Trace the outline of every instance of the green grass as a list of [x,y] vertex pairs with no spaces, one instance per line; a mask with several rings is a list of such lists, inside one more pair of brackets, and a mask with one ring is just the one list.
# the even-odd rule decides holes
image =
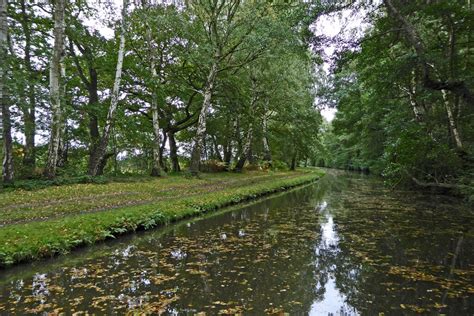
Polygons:
[[199,179],[180,176],[173,176],[162,178],[144,178],[139,181],[119,182],[100,184],[79,184],[49,187],[37,191],[16,190],[0,194],[0,254],[0,265],[5,266],[21,262],[68,252],[72,248],[93,243],[139,229],[147,229],[191,216],[214,210],[274,192],[280,191],[313,181],[320,177],[323,173],[317,170],[301,170],[296,172],[252,172],[241,174],[227,173],[205,174]]

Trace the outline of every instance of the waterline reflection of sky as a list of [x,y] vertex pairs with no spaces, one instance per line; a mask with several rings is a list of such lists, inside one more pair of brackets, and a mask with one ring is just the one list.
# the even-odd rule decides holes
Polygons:
[[[346,297],[337,289],[334,273],[330,270],[328,273],[328,279],[324,286],[324,295],[321,299],[314,301],[308,314],[312,316],[352,316],[359,315],[356,309],[346,304]],[[321,220],[320,228],[321,232],[321,241],[316,247],[315,251],[318,256],[322,256],[330,252],[337,252],[338,248],[339,238],[335,229],[334,220],[329,206],[327,202],[323,201],[316,209],[324,216]],[[318,289],[321,285],[318,282]]]

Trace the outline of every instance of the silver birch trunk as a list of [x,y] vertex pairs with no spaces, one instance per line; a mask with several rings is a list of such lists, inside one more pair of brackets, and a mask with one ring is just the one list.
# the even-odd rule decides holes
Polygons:
[[62,82],[61,73],[61,68],[62,58],[64,51],[64,24],[65,4],[65,0],[59,0],[55,2],[54,15],[54,28],[53,32],[54,40],[53,53],[50,65],[50,99],[52,116],[50,132],[51,134],[48,149],[48,157],[45,168],[44,175],[49,178],[54,178],[56,175],[56,169],[58,158],[58,152],[62,128],[62,110],[61,103],[62,99],[61,86]]
[[[65,119],[62,115],[61,118],[61,129],[59,138],[58,155],[56,165],[58,167],[64,167],[66,163],[67,157],[66,129],[67,127]],[[61,54],[60,67],[61,77],[63,81],[65,80],[66,76],[65,54]],[[61,99],[63,103],[66,99],[66,86],[65,81],[61,85]],[[63,52],[66,52],[66,44],[63,47]]]
[[105,157],[106,152],[112,129],[119,99],[120,87],[125,49],[126,16],[127,14],[128,0],[123,0],[122,18],[120,39],[114,84],[112,92],[111,101],[108,112],[101,139],[94,157],[91,159],[91,163],[89,167],[89,175],[96,176],[99,169],[100,165]]
[[399,89],[404,92],[409,99],[409,101],[413,111],[413,113],[417,122],[422,122],[423,120],[425,110],[419,105],[417,100],[416,97],[416,85],[414,85],[407,87],[407,88],[400,85],[399,84]]
[[[152,105],[151,103],[152,111],[152,119],[154,139],[153,142],[153,164],[151,176],[160,176],[161,172],[160,153],[161,149],[160,144],[161,146],[159,119],[158,104],[156,88],[154,86],[152,96]],[[152,77],[156,79],[157,77],[154,62],[150,65],[153,67],[152,72],[153,73]]]
[[413,111],[416,121],[421,122],[423,121],[423,117],[422,112],[417,103],[415,95],[409,91],[408,90],[408,94],[411,106],[412,106]]
[[265,106],[262,120],[263,136],[263,141],[264,161],[267,161],[271,166],[271,160],[272,160],[270,148],[268,138],[268,125],[267,121],[268,99],[265,104]]
[[463,149],[463,145],[455,120],[452,109],[451,104],[447,90],[441,90],[445,107],[447,113],[450,130],[454,139],[457,148],[461,150]]
[[417,91],[416,87],[417,89],[416,75],[414,71],[412,71],[411,85],[408,90],[409,99],[412,106],[415,117],[418,122],[422,122],[423,120],[424,113],[424,109],[421,107],[419,105],[416,98]]
[[199,173],[199,168],[201,157],[202,150],[204,146],[204,140],[206,132],[207,113],[210,108],[215,78],[218,70],[218,66],[217,62],[214,62],[211,67],[210,71],[208,75],[204,92],[204,98],[202,107],[199,115],[197,129],[194,142],[191,158],[190,166],[189,170],[191,174],[196,175]]
[[7,10],[8,0],[0,0],[0,57],[2,61],[0,64],[0,95],[1,117],[3,145],[2,179],[4,183],[13,182],[14,172],[12,148],[11,124],[9,100],[8,92],[6,86],[8,74],[8,67],[7,69],[8,62],[3,62],[7,59],[8,43],[8,31]]
[[160,161],[161,153],[161,143],[159,119],[157,87],[156,86],[159,81],[158,74],[156,68],[156,62],[153,50],[152,43],[152,37],[151,32],[148,25],[147,36],[149,48],[148,54],[149,54],[150,65],[152,74],[152,100],[151,104],[152,116],[152,121],[154,138],[153,143],[153,164],[151,174],[153,176],[161,176],[161,165]]

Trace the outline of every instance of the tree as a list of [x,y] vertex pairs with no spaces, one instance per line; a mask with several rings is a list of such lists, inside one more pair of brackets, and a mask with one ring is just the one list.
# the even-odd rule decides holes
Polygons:
[[352,169],[367,170],[383,175],[391,185],[410,184],[437,187],[465,187],[465,183],[469,183],[473,168],[472,156],[474,141],[472,107],[468,106],[471,102],[472,86],[472,57],[470,46],[473,13],[468,2],[435,2],[413,1],[409,3],[395,0],[385,0],[380,7],[372,7],[370,18],[371,25],[357,41],[341,51],[332,70],[326,94],[333,104],[337,104],[338,112],[331,128],[327,129],[331,135],[325,138],[325,152],[332,152],[327,159],[333,166]]
[[27,103],[22,108],[23,114],[25,141],[25,151],[23,160],[23,164],[26,169],[26,173],[30,176],[32,175],[36,164],[35,142],[36,124],[36,91],[35,93],[36,77],[35,70],[33,69],[32,58],[32,35],[30,14],[27,9],[27,5],[25,0],[21,0],[20,4],[21,8],[21,24],[25,38],[24,55],[24,65],[28,80],[27,87]]
[[64,0],[59,0],[55,2],[54,13],[54,32],[53,30],[54,41],[53,52],[50,65],[50,102],[52,115],[50,129],[51,133],[48,150],[48,157],[44,173],[47,178],[54,178],[56,175],[56,171],[58,159],[58,153],[60,144],[61,132],[63,127],[62,106],[64,99],[62,87],[63,87],[63,74],[64,42],[64,28],[65,4]]
[[[101,105],[99,98],[99,76],[98,65],[102,61],[95,56],[100,55],[98,47],[103,46],[105,42],[102,37],[95,36],[88,31],[78,20],[74,31],[71,30],[68,35],[69,39],[69,52],[72,57],[75,69],[81,81],[87,92],[87,100],[86,111],[88,120],[87,124],[89,137],[89,149],[88,170],[90,170],[97,154],[98,146],[100,141],[99,120],[99,116]],[[100,164],[97,174],[102,174],[104,170],[100,170]],[[82,55],[80,56],[76,53],[76,49]]]
[[239,1],[204,0],[195,2],[192,7],[197,19],[202,23],[202,27],[205,33],[206,42],[204,44],[209,52],[207,57],[209,60],[208,71],[202,92],[203,96],[203,102],[199,115],[192,153],[191,155],[190,170],[191,174],[197,174],[199,171],[199,167],[206,134],[206,125],[208,112],[210,108],[215,85],[215,81],[219,73],[234,68],[240,68],[257,57],[262,52],[261,47],[253,47],[253,51],[247,54],[239,54],[242,59],[236,59],[236,52],[241,50],[247,40],[255,27],[255,15],[260,15],[258,4],[255,3],[251,4],[247,3],[247,8]]
[[127,30],[126,20],[128,4],[128,0],[124,0],[123,2],[121,26],[120,31],[120,40],[115,77],[111,101],[102,135],[96,151],[92,157],[88,172],[91,176],[96,176],[99,170],[100,166],[104,159],[109,141],[114,121],[115,115],[118,105],[122,72],[123,62],[125,51],[125,34]]
[[[191,170],[198,171],[201,159],[208,159],[228,170],[237,165],[240,170],[248,162],[258,164],[263,158],[269,166],[270,161],[288,158],[283,153],[291,143],[289,133],[280,133],[282,121],[298,118],[312,107],[307,101],[311,89],[306,64],[311,62],[307,55],[306,16],[309,5],[210,0],[174,3],[140,1],[129,11],[127,0],[122,11],[123,18],[111,16],[116,12],[107,6],[98,8],[89,1],[36,3],[21,0],[9,5],[9,22],[18,26],[9,30],[9,76],[15,79],[9,81],[8,100],[12,134],[19,136],[12,159],[24,161],[14,174],[19,178],[34,176],[35,167],[44,168],[45,177],[53,178],[59,169],[63,175],[80,175],[85,171],[92,176],[110,172],[108,161],[114,156],[114,171],[160,174],[160,169],[178,171],[189,161]],[[116,30],[114,39],[88,22],[94,18]],[[301,157],[307,156],[306,147],[300,145]],[[294,73],[285,69],[290,64],[298,69]],[[287,128],[295,122],[284,122]],[[294,79],[297,72],[301,80]],[[293,111],[300,114],[289,115]]]
[[[448,29],[450,50],[448,58],[450,66],[447,76],[451,75],[449,79],[442,79],[440,69],[432,61],[428,59],[425,46],[421,37],[413,24],[402,15],[392,0],[384,0],[384,3],[390,16],[400,23],[408,41],[415,51],[422,71],[422,82],[426,88],[441,91],[447,114],[450,129],[458,149],[463,150],[462,142],[453,113],[454,109],[451,103],[452,98],[450,97],[449,92],[454,94],[463,98],[468,102],[474,101],[474,97],[471,90],[468,86],[465,80],[451,77],[454,73],[453,64],[456,52],[455,49],[455,39],[456,37],[454,29],[453,21],[449,18],[449,25]],[[431,72],[435,73],[434,77]]]
[[5,183],[12,182],[14,175],[13,156],[10,111],[10,105],[7,87],[8,77],[8,27],[7,12],[8,0],[0,0],[0,60],[2,60],[0,67],[0,97],[2,120],[3,155],[2,172],[2,178]]

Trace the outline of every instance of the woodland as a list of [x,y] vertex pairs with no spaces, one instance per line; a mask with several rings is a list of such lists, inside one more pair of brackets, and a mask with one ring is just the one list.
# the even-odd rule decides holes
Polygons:
[[[382,176],[389,187],[408,186],[461,193],[473,200],[474,162],[474,94],[474,79],[472,37],[474,22],[474,12],[470,1],[404,1],[386,0],[378,4],[360,3],[355,10],[363,13],[368,26],[363,34],[355,40],[340,40],[336,60],[329,75],[321,80],[319,92],[322,102],[337,108],[336,118],[330,124],[324,123],[321,127],[320,140],[322,149],[318,157],[320,165],[370,172]],[[322,37],[320,43],[325,43]]]
[[[33,187],[38,183],[90,182],[102,177],[138,174],[156,176],[182,172],[195,176],[200,172],[294,169],[299,166],[319,166],[363,171],[382,176],[388,186],[410,186],[446,189],[473,198],[474,161],[473,56],[472,39],[474,15],[470,0],[448,1],[437,0],[419,1],[394,0],[374,1],[303,1],[299,2],[220,0],[178,1],[54,1],[0,0],[0,85],[2,145],[2,179],[4,187]],[[360,25],[350,37],[327,36],[314,32],[319,18],[341,16],[350,11],[348,20],[359,18]],[[329,122],[320,114],[323,108],[337,109],[335,119]],[[323,50],[330,45],[335,46],[335,53],[329,56]]]
[[470,0],[267,0],[0,0],[0,128],[1,132],[0,229],[0,311],[12,314],[243,315],[405,315],[409,314],[474,315],[474,212],[474,10]]

